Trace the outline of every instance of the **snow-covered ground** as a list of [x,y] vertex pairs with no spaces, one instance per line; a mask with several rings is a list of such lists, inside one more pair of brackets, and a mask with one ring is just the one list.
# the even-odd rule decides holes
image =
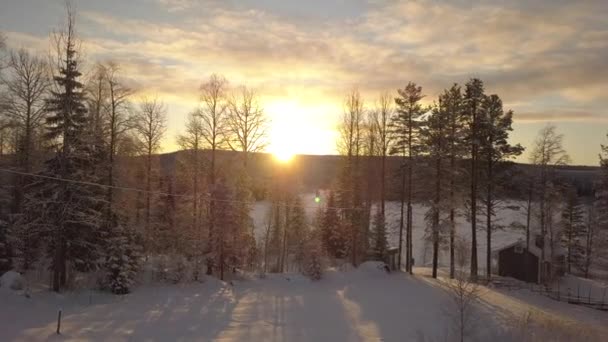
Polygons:
[[[416,276],[399,273],[387,274],[372,263],[365,263],[359,269],[343,272],[329,271],[321,281],[313,282],[299,275],[270,275],[263,279],[254,278],[227,284],[210,278],[203,283],[139,287],[130,295],[118,296],[96,292],[74,292],[60,295],[46,291],[34,292],[29,299],[14,291],[0,290],[0,341],[85,340],[110,341],[450,341],[454,339],[455,318],[452,300],[440,281],[427,277],[428,269],[415,269]],[[496,290],[483,287],[481,291],[481,301],[474,312],[472,336],[476,340],[482,341],[503,336],[512,327],[512,323],[530,311],[540,312],[556,320],[568,321],[587,329],[605,329],[608,325],[608,313],[557,302],[525,290],[510,291]],[[57,311],[61,308],[63,314],[61,335],[55,335]]]
[[[446,290],[445,279],[434,280],[429,276],[430,250],[425,251],[424,234],[424,208],[416,205],[414,209],[414,255],[417,267],[412,276],[400,272],[388,274],[374,263],[365,263],[357,269],[344,271],[329,270],[321,281],[313,282],[299,274],[269,275],[263,279],[252,276],[229,284],[208,277],[205,282],[174,285],[141,285],[132,293],[121,297],[95,291],[80,291],[58,294],[34,287],[28,299],[22,292],[0,287],[0,341],[89,340],[104,341],[455,341],[456,316],[453,299]],[[472,313],[472,326],[470,340],[520,341],[511,334],[517,332],[527,334],[540,328],[558,335],[543,335],[536,332],[532,341],[561,340],[561,329],[569,330],[571,341],[584,340],[595,341],[584,333],[608,334],[608,313],[556,301],[525,288],[511,290],[481,287],[479,301]],[[391,201],[387,206],[391,245],[398,243],[399,204]],[[562,280],[562,288],[584,286],[592,289],[592,297],[602,296],[605,284],[568,277]],[[262,236],[269,202],[259,202],[252,208],[257,235]],[[523,237],[523,232],[508,229],[494,233],[494,246],[505,245]],[[523,213],[509,209],[499,211],[500,224],[507,225],[514,221],[524,221]],[[479,264],[483,269],[485,253],[485,233],[481,230],[478,234]],[[317,209],[313,194],[303,195],[303,203],[308,203],[306,211],[311,219]],[[460,217],[456,233],[467,240],[470,236],[470,225]],[[55,335],[57,314],[60,308],[63,314],[61,335]],[[446,275],[447,256],[444,251],[441,260],[444,268],[439,277]],[[524,319],[531,312],[538,321],[532,325]]]

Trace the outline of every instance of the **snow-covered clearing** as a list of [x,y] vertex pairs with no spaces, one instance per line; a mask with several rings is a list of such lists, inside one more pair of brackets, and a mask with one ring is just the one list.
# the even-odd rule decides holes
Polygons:
[[[35,292],[29,300],[13,291],[0,290],[0,341],[72,340],[139,341],[418,341],[423,339],[435,341],[453,340],[454,314],[448,314],[453,303],[442,286],[442,282],[427,277],[428,269],[415,269],[417,275],[413,277],[403,273],[388,274],[368,263],[358,269],[345,272],[331,271],[318,283],[298,275],[270,275],[263,279],[254,278],[235,282],[233,286],[210,278],[204,283],[163,286],[148,286],[137,288],[132,294],[121,296],[86,291],[59,295],[47,291]],[[526,290],[504,291],[482,288],[482,300],[475,313],[474,329],[477,340],[486,340],[491,336],[502,335],[515,319],[530,311],[541,311],[558,319],[576,321],[579,326],[601,329],[608,326],[608,313],[552,301]],[[62,335],[55,335],[57,311],[60,307],[63,311]]]

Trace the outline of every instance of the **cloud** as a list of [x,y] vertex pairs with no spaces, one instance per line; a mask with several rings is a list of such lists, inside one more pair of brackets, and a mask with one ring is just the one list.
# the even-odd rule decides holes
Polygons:
[[[159,8],[170,12],[162,21],[129,17],[120,13],[111,14],[94,11],[81,11],[82,24],[87,26],[85,41],[88,55],[96,59],[112,58],[124,65],[125,72],[142,90],[160,93],[188,103],[196,102],[198,84],[212,72],[223,73],[234,85],[244,83],[256,88],[269,101],[290,97],[300,104],[313,103],[324,110],[315,109],[315,120],[324,114],[328,122],[335,121],[340,113],[332,113],[330,108],[339,108],[345,93],[355,85],[370,102],[382,91],[402,87],[410,80],[422,85],[429,101],[454,82],[465,83],[471,76],[484,79],[488,93],[497,93],[508,103],[526,103],[516,110],[515,120],[526,122],[545,120],[604,122],[606,113],[600,110],[608,107],[608,37],[608,6],[601,0],[578,2],[562,0],[529,0],[472,2],[465,0],[370,1],[345,15],[330,17],[321,13],[313,18],[314,11],[294,19],[293,11],[284,11],[286,5],[274,6],[268,2],[247,5],[215,0],[153,0]],[[28,36],[9,35],[10,41],[17,39],[28,42]],[[560,103],[547,103],[547,98],[558,98]]]
[[548,122],[552,121],[567,122],[608,122],[608,112],[599,113],[582,110],[572,110],[554,109],[556,110],[534,111],[530,111],[516,112],[516,117],[519,122]]

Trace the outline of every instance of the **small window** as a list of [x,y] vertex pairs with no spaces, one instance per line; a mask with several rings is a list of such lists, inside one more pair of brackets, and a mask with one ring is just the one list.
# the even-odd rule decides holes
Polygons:
[[514,253],[521,254],[523,253],[523,247],[518,245],[519,246],[515,246],[514,249]]

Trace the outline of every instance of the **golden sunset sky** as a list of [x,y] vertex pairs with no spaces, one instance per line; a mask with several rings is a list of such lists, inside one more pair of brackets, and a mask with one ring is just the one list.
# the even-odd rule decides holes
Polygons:
[[[548,122],[555,123],[575,164],[597,165],[600,143],[608,143],[608,12],[608,0],[573,1],[557,0],[471,1],[317,0],[301,1],[267,0],[224,1],[214,0],[109,0],[105,1],[82,0],[74,2],[78,15],[78,30],[83,40],[83,49],[87,67],[99,60],[113,59],[122,65],[125,77],[141,94],[158,94],[169,108],[168,133],[163,145],[165,151],[176,150],[175,137],[182,130],[187,113],[197,105],[199,84],[212,73],[223,74],[234,86],[243,84],[255,88],[262,97],[263,106],[271,121],[270,150],[285,150],[308,154],[335,154],[336,128],[342,113],[343,98],[348,91],[357,87],[370,108],[381,91],[393,91],[412,80],[422,86],[429,102],[454,82],[465,83],[470,77],[479,77],[485,82],[487,93],[499,93],[507,108],[515,110],[515,125],[510,141],[530,147],[538,130]],[[10,48],[24,47],[47,55],[49,48],[49,32],[60,25],[64,17],[63,0],[0,0],[0,30],[6,33]],[[518,160],[528,161],[526,153]]]

